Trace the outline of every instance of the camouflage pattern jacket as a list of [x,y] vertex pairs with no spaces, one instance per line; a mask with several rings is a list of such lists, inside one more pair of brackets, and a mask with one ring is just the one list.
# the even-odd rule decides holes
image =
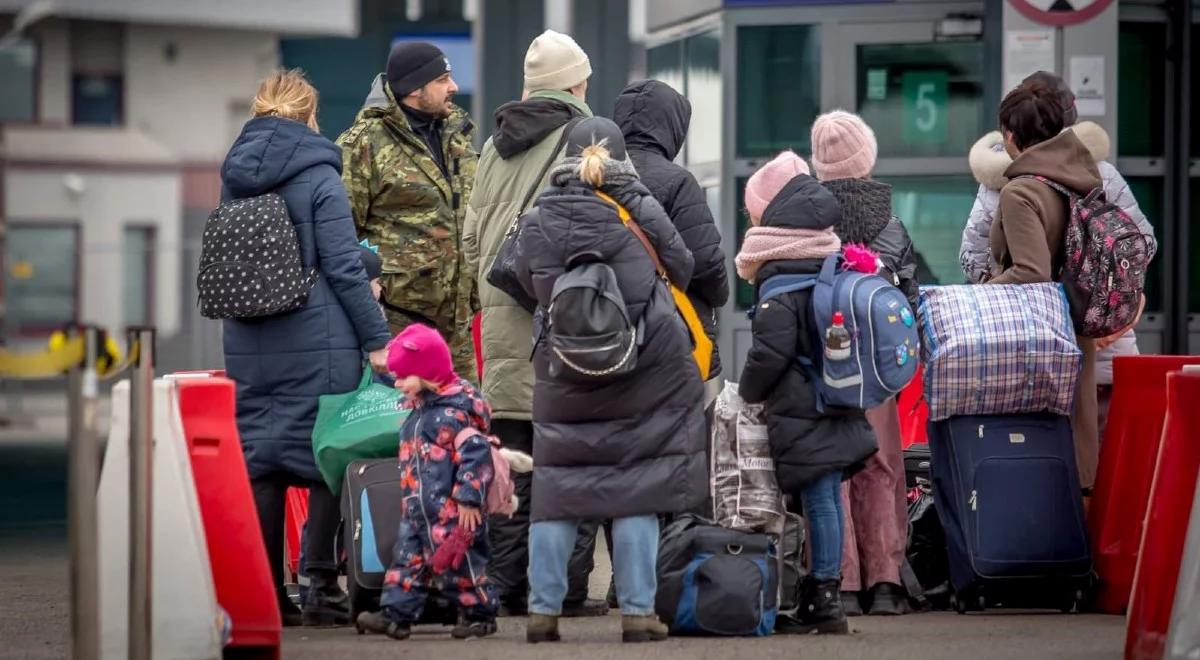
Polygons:
[[[478,157],[472,145],[475,127],[463,109],[457,107],[442,126],[442,146],[450,180],[442,173],[423,139],[412,129],[381,74],[352,126],[337,139],[343,153],[343,180],[349,197],[359,238],[379,245],[383,266],[383,302],[394,331],[404,324],[395,317],[401,309],[410,320],[434,323],[451,342],[461,333],[469,347],[469,323],[478,306],[474,272],[467,267],[461,246],[466,203],[473,185]],[[473,379],[474,372],[460,374]]]

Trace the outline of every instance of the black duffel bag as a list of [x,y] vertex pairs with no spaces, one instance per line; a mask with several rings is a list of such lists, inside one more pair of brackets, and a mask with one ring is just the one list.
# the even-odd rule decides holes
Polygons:
[[658,583],[655,610],[673,634],[728,636],[766,636],[772,634],[778,609],[779,569],[776,540],[768,534],[741,532],[720,527],[711,521],[692,514],[682,514],[662,530],[657,569]]

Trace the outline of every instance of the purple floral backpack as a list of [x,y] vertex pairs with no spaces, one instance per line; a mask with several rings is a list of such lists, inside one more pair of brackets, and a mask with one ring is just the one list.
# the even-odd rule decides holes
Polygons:
[[1147,241],[1133,220],[1118,206],[1107,201],[1102,187],[1098,187],[1083,198],[1056,182],[1041,176],[1027,175],[1021,178],[1033,178],[1068,197],[1069,215],[1063,239],[1065,258],[1061,279],[1067,294],[1076,331],[1083,337],[1094,338],[1108,337],[1132,325],[1140,309],[1145,277],[1150,257]]

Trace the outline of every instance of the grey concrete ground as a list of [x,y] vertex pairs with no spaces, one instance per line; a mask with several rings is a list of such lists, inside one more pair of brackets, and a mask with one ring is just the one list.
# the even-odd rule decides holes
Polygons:
[[[536,660],[540,658],[635,659],[795,659],[835,660],[852,658],[922,660],[1062,659],[1103,660],[1121,657],[1125,625],[1122,617],[1041,613],[1007,613],[960,616],[949,612],[890,618],[852,619],[853,635],[842,637],[774,637],[766,639],[674,639],[650,645],[621,645],[618,616],[563,621],[563,644],[530,646],[524,643],[524,619],[502,619],[500,634],[490,639],[456,643],[445,628],[423,628],[408,642],[396,642],[378,637],[360,637],[351,629],[319,630],[303,629],[285,630],[283,658],[303,660],[452,657]],[[65,536],[65,452],[62,425],[50,422],[20,429],[0,429],[0,659],[54,659],[66,657],[68,640],[67,567]],[[603,543],[598,543],[598,568],[592,579],[592,595],[602,598],[609,577]]]

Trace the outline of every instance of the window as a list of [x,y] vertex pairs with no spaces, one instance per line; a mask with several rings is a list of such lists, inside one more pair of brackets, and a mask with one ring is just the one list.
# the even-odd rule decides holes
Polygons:
[[124,83],[122,75],[77,74],[72,77],[72,111],[73,123],[78,124],[105,125],[119,125],[123,123],[123,101]]
[[123,254],[123,321],[127,326],[151,324],[153,317],[153,277],[155,261],[155,228],[147,226],[125,226],[122,246]]
[[1164,153],[1165,81],[1161,71],[1165,60],[1166,28],[1165,23],[1141,23],[1121,22],[1119,29],[1118,77],[1120,89],[1118,97],[1118,140],[1121,156],[1162,157]]
[[1163,310],[1163,268],[1164,258],[1161,253],[1166,249],[1161,243],[1163,236],[1163,211],[1164,183],[1162,177],[1126,177],[1127,182],[1142,212],[1155,229],[1156,238],[1160,241],[1159,252],[1151,262],[1145,281],[1145,294],[1147,299],[1146,310]]
[[692,104],[692,118],[687,140],[686,162],[690,164],[716,162],[721,159],[722,113],[722,81],[720,71],[720,40],[718,31],[714,30],[685,39],[686,89],[684,93]]
[[738,108],[736,150],[738,157],[768,156],[788,148],[804,153],[810,152],[810,126],[820,112],[820,48],[818,27],[810,25],[787,26],[750,26],[738,28],[737,49],[737,98]]
[[874,130],[878,141],[880,157],[961,157],[995,122],[985,121],[983,104],[984,74],[984,46],[978,41],[908,44],[871,44],[858,46],[856,84],[859,113]]
[[676,161],[689,164],[718,162],[721,156],[722,82],[720,72],[720,42],[718,29],[657,46],[647,51],[647,77],[665,82],[688,98],[692,107],[692,115],[686,143]]
[[[745,209],[744,197],[746,184],[749,177],[738,177],[735,181],[735,197],[736,201],[735,212],[735,255],[741,250],[747,230],[750,226],[750,218]],[[738,309],[748,309],[754,305],[755,292],[753,286],[737,275],[736,271],[732,271],[728,274],[735,281],[734,298]]]
[[76,226],[67,224],[28,224],[12,223],[8,226],[5,258],[4,289],[6,293],[6,335],[11,330],[18,334],[48,332],[66,323],[79,320],[79,273],[78,230]]
[[647,73],[649,78],[659,80],[679,91],[686,94],[683,64],[683,40],[663,44],[647,50]]
[[918,260],[918,278],[922,284],[961,284],[966,281],[958,259],[963,227],[972,207],[979,185],[969,176],[939,176],[935,177],[889,177],[880,179],[893,186],[892,197],[893,213],[903,222],[912,240]]
[[0,122],[31,122],[36,120],[36,45],[30,41],[18,41],[0,49],[0,89],[5,90],[0,96]]

